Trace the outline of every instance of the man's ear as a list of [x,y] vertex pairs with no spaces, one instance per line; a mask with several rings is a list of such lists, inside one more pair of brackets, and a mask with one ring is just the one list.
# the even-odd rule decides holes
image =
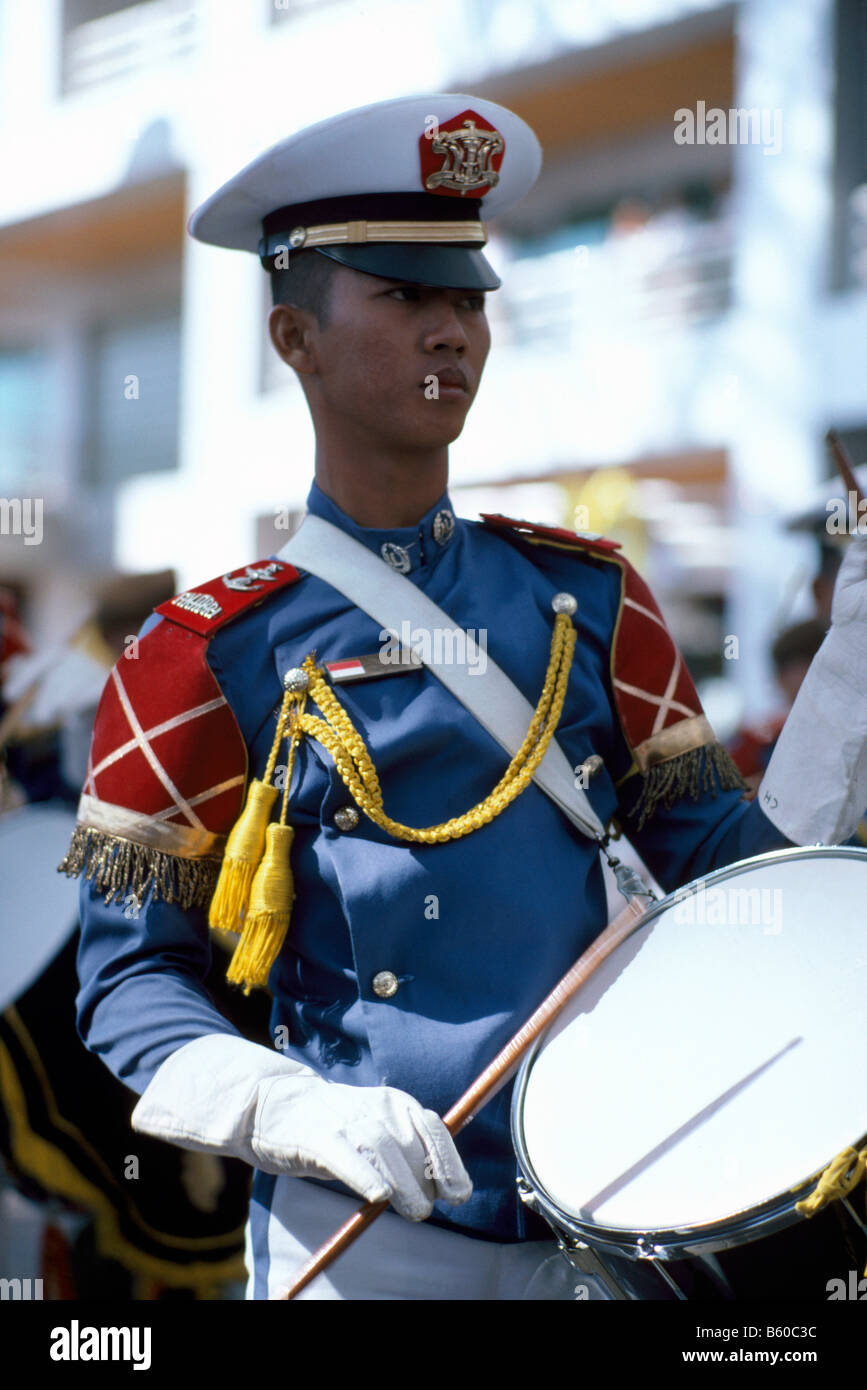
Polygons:
[[315,316],[305,310],[283,304],[276,304],[269,313],[269,333],[274,348],[283,361],[301,375],[310,374],[316,369],[311,347],[311,337],[316,324]]

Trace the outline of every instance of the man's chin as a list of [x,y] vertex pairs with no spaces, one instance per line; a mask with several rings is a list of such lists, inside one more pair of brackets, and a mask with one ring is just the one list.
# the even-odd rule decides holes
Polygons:
[[457,400],[425,403],[426,409],[414,423],[418,441],[423,447],[444,447],[458,438],[464,427],[471,403]]
[[411,441],[411,445],[421,450],[435,450],[449,447],[462,433],[465,421],[461,418],[452,428],[421,432]]
[[447,447],[459,437],[465,425],[469,407],[462,402],[444,405],[442,409],[438,408],[439,403],[423,401],[416,404],[415,408],[398,414],[393,409],[380,419],[387,427],[384,431],[370,430],[380,435],[382,444],[399,452],[433,451]]

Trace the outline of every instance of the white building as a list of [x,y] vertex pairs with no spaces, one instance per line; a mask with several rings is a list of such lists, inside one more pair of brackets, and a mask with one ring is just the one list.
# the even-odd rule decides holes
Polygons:
[[[512,106],[536,128],[546,152],[538,189],[493,234],[491,253],[505,284],[489,301],[495,343],[477,404],[452,454],[455,503],[467,516],[482,508],[624,533],[702,675],[725,669],[753,713],[772,701],[765,652],[773,628],[804,605],[811,547],[782,535],[776,518],[799,505],[828,471],[822,436],[831,423],[848,435],[858,463],[867,459],[865,23],[859,0],[598,0],[318,0],[143,0],[5,0],[0,12],[0,498],[42,502],[42,542],[14,531],[14,507],[0,508],[0,582],[18,588],[37,638],[62,637],[86,610],[94,587],[113,573],[174,568],[181,587],[276,549],[275,515],[302,507],[312,472],[312,434],[300,389],[265,341],[268,282],[255,257],[198,245],[183,233],[188,212],[258,151],[298,127],[354,105],[421,90],[475,92]],[[722,661],[723,636],[738,636],[739,660]]]

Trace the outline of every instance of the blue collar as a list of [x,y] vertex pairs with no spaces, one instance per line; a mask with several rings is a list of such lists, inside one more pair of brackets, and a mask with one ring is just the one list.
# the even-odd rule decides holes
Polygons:
[[415,525],[407,527],[379,528],[362,527],[348,516],[321,489],[314,480],[307,498],[307,511],[337,526],[358,540],[400,573],[410,573],[434,564],[454,540],[460,524],[454,513],[447,490]]

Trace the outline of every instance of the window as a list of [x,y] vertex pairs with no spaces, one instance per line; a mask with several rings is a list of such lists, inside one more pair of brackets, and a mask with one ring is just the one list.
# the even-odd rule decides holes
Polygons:
[[40,347],[0,349],[0,495],[9,496],[45,474],[49,442],[46,436],[46,422],[51,419],[49,369],[48,355]]
[[92,335],[89,362],[89,405],[82,470],[82,477],[91,484],[113,484],[135,474],[178,467],[178,415],[180,355],[180,321],[176,312],[162,316],[100,326]]
[[144,71],[187,58],[195,49],[198,42],[199,15],[197,0],[66,0],[63,9],[63,92],[72,93],[109,81],[134,77]]

